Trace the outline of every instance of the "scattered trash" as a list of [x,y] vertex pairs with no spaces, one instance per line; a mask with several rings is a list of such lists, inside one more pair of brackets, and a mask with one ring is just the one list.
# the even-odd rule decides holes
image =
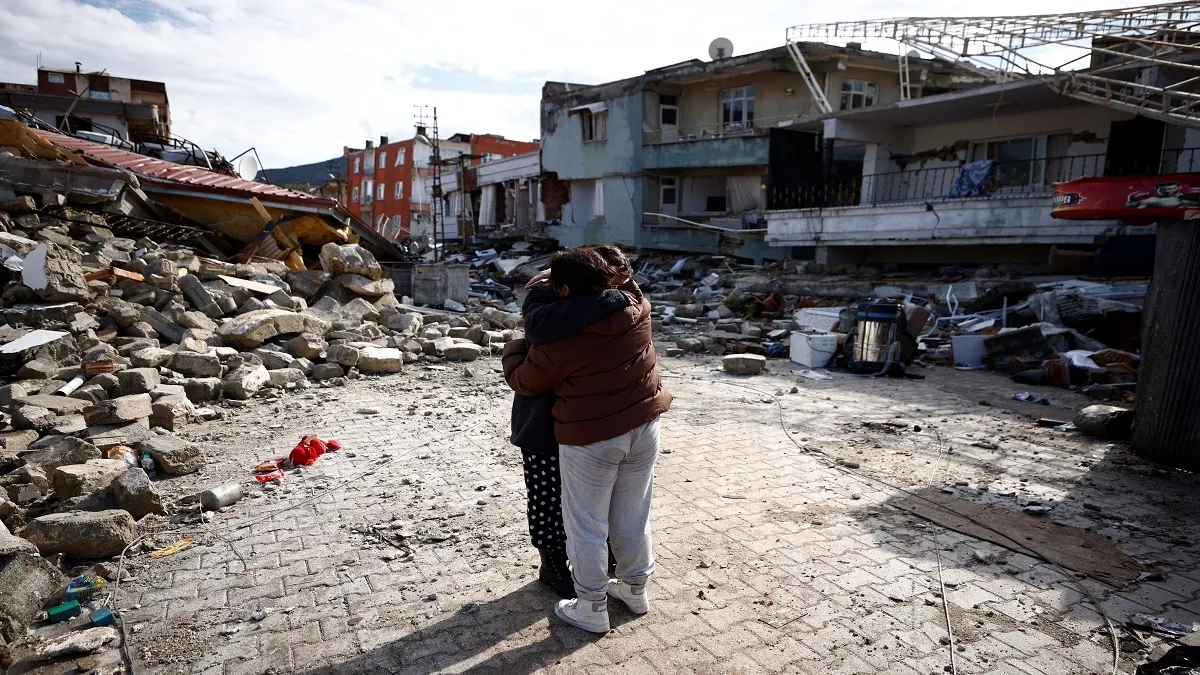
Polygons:
[[1181,636],[1190,634],[1194,632],[1193,628],[1168,619],[1139,613],[1134,615],[1128,622],[1131,625],[1143,629],[1174,636]]
[[1200,675],[1200,647],[1186,646],[1174,646],[1165,655],[1156,661],[1138,666],[1134,675]]
[[265,484],[282,479],[285,475],[284,471],[280,469],[275,470],[262,473],[258,473],[254,476],[260,484]]
[[82,602],[92,597],[97,590],[104,586],[106,582],[102,577],[93,574],[81,576],[74,579],[68,584],[64,595],[66,600]]
[[52,623],[58,623],[79,616],[83,612],[80,603],[76,600],[70,600],[50,608],[47,612],[48,620]]
[[105,606],[92,611],[89,618],[91,625],[99,627],[113,625],[116,621],[117,615]]
[[1042,405],[1049,405],[1050,401],[1048,398],[1026,391],[1011,395],[1013,399],[1026,402]]
[[326,445],[315,435],[306,435],[301,438],[299,443],[294,447],[289,455],[289,458],[295,466],[306,466],[311,465],[316,462],[319,457],[325,453],[326,449]]
[[192,538],[183,538],[164,548],[153,551],[148,555],[152,558],[157,558],[166,557],[174,554],[186,549],[195,543]]
[[200,502],[203,509],[207,511],[214,511],[233,504],[242,499],[243,491],[240,482],[231,481],[201,492]]

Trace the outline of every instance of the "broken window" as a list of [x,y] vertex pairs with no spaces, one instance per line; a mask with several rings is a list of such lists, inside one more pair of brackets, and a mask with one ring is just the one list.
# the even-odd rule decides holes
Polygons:
[[876,103],[878,92],[878,84],[871,82],[851,79],[847,79],[842,82],[841,105],[841,110],[848,110],[872,106]]
[[49,83],[54,84],[64,84],[64,78],[63,74],[59,73],[48,73],[48,79]]
[[720,94],[720,117],[723,130],[739,130],[752,128],[755,115],[754,106],[754,86],[747,86],[723,90]]
[[[87,132],[93,131],[92,119],[71,115],[68,119],[63,116],[56,116],[56,128],[61,129],[65,129],[71,133],[82,131]],[[64,120],[66,120],[66,125],[64,128]]]
[[673,207],[678,205],[678,177],[660,177],[660,201],[662,206],[667,207]]
[[355,157],[353,164],[353,173],[358,175],[361,171],[361,157]]
[[[971,152],[972,161],[990,159],[996,162],[993,184],[996,188],[1009,188],[1039,185],[1043,182],[1043,177],[1046,154],[1047,136],[1032,136],[974,143]],[[1061,145],[1061,135],[1054,135],[1055,145]]]
[[377,166],[381,168],[385,168],[387,160],[387,151],[380,151],[378,154]]
[[362,203],[367,204],[372,202],[373,191],[374,187],[374,180],[366,180],[363,185],[362,194]]
[[385,199],[385,183],[381,182],[377,184],[376,193],[376,199],[381,200]]
[[392,226],[398,233],[401,227],[401,215],[392,215]]
[[352,190],[352,202],[359,202],[359,187],[355,186]]
[[583,127],[583,138],[585,142],[589,142],[602,141],[606,139],[606,131],[607,111],[592,112],[590,111],[584,111],[581,115]]
[[404,185],[402,181],[397,181],[394,185],[394,199],[398,200],[403,198],[403,185]]
[[404,165],[406,157],[406,152],[405,148],[399,148],[398,147],[394,166],[398,167]]

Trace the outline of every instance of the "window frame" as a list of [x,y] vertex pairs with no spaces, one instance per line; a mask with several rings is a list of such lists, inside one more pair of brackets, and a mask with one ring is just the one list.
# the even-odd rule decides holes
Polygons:
[[396,158],[394,166],[399,167],[404,165],[406,161],[406,149],[402,147],[397,149]]
[[65,77],[63,73],[54,73],[52,72],[47,74],[48,76],[48,82],[51,84],[65,84]]
[[379,151],[376,163],[376,168],[381,169],[386,168],[387,152],[383,150]]
[[357,175],[361,173],[361,156],[355,156],[353,162],[353,173]]
[[[853,78],[846,78],[842,80],[840,91],[840,110],[844,111],[872,107],[878,104],[880,91],[878,82]],[[861,97],[862,105],[855,105],[856,97]],[[855,86],[860,87],[855,90]]]
[[381,201],[385,199],[386,195],[386,182],[381,181],[376,183],[375,194],[375,198],[377,201]]
[[[679,206],[679,177],[675,176],[661,176],[659,179],[659,193],[660,199],[659,204],[660,208],[668,206],[673,206],[678,212]],[[666,195],[669,189],[674,194],[671,203],[666,202]]]
[[403,199],[404,192],[403,188],[404,184],[404,181],[395,181],[394,188],[394,192],[393,199],[399,200]]
[[607,140],[607,110],[595,112],[584,110],[580,116],[583,130],[583,141],[586,143],[602,142]]
[[358,203],[360,196],[360,190],[359,186],[354,186],[352,189],[352,194],[351,198],[353,203]]
[[[728,88],[718,92],[718,111],[717,116],[719,128],[723,131],[740,131],[753,129],[755,121],[755,86],[751,84]],[[734,117],[740,112],[741,120],[734,121]]]

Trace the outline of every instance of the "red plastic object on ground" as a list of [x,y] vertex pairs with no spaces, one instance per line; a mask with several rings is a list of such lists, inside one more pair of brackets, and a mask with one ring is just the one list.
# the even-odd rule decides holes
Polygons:
[[331,439],[325,443],[327,450],[333,452],[339,451],[341,449],[341,445],[337,440]]
[[1057,219],[1080,220],[1111,219],[1121,220],[1131,224],[1149,224],[1162,219],[1185,220],[1195,215],[1195,211],[1200,208],[1200,173],[1151,176],[1094,177],[1053,184],[1053,202],[1051,216]]
[[277,469],[268,473],[260,473],[255,475],[255,477],[261,484],[265,484],[274,480],[283,478],[285,473],[281,470]]
[[326,450],[326,445],[315,435],[305,435],[289,454],[289,458],[295,466],[312,465]]

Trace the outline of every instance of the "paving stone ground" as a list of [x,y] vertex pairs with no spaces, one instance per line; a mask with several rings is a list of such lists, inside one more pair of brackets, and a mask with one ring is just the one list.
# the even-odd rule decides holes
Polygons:
[[[286,479],[284,490],[245,499],[206,524],[180,525],[171,536],[195,536],[199,545],[164,559],[132,558],[136,578],[119,595],[138,673],[423,673],[442,672],[927,674],[949,672],[951,656],[938,576],[939,554],[955,643],[955,669],[962,674],[1051,675],[1112,672],[1113,651],[1102,619],[1083,588],[1098,598],[1115,625],[1140,612],[1188,623],[1200,620],[1200,555],[1182,539],[1197,536],[1197,482],[1190,476],[1158,471],[1134,458],[1125,447],[1037,427],[1030,414],[1064,415],[1085,402],[1068,391],[1046,389],[1056,406],[1039,407],[1009,400],[1019,388],[995,374],[925,369],[926,380],[886,380],[841,376],[819,382],[794,374],[786,362],[772,362],[770,374],[740,379],[717,372],[715,358],[662,360],[676,403],[663,422],[653,517],[657,570],[650,585],[652,612],[637,618],[612,602],[613,632],[594,637],[552,618],[553,596],[536,582],[536,552],[526,540],[520,455],[507,441],[511,397],[491,359],[476,363],[478,376],[463,375],[460,367],[410,369],[407,373],[230,411],[230,419],[188,432],[211,450],[211,462],[199,476],[159,483],[178,494],[232,477],[251,487],[248,470],[260,460],[286,453],[303,432],[339,439],[345,449]],[[1107,535],[1131,556],[1157,565],[1164,575],[1117,590],[1063,573],[1052,565],[928,523],[893,506],[905,489],[942,489],[977,497],[983,485],[989,497],[1018,505],[1034,499],[1055,505],[1050,519]],[[1150,652],[1120,654],[1119,672],[1128,673],[1167,645],[1150,639]]]

